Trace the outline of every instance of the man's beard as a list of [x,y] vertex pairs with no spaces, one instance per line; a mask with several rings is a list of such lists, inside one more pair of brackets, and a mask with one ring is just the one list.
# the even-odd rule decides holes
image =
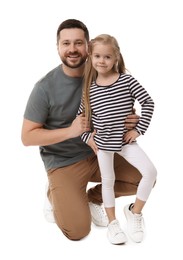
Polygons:
[[85,62],[87,58],[88,57],[82,57],[80,61],[78,62],[80,63],[75,63],[77,64],[67,62],[67,59],[63,58],[62,59],[63,64],[70,68],[74,68],[72,69],[77,68],[78,68],[82,66]]

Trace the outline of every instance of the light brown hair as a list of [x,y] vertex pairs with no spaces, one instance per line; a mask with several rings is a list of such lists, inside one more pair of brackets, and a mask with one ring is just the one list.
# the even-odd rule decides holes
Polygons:
[[85,65],[84,74],[83,91],[83,95],[82,97],[83,99],[84,113],[89,122],[91,121],[91,116],[90,97],[90,87],[93,81],[95,81],[97,77],[97,71],[93,68],[92,64],[91,55],[92,55],[93,49],[96,43],[109,44],[111,45],[114,51],[116,58],[117,62],[114,65],[112,69],[117,72],[120,73],[126,73],[125,65],[124,60],[120,51],[120,49],[119,45],[117,41],[113,36],[107,34],[103,34],[99,35],[90,41],[89,46],[89,55]]

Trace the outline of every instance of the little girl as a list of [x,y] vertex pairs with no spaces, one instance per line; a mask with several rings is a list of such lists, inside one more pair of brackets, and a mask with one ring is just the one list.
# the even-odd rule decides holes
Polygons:
[[[109,221],[107,236],[110,242],[114,244],[122,244],[126,242],[127,238],[115,216],[115,176],[113,164],[114,153],[117,153],[123,157],[130,163],[138,169],[142,176],[141,180],[138,187],[135,202],[129,205],[125,206],[124,211],[127,221],[129,235],[132,240],[136,242],[142,242],[144,234],[144,221],[142,215],[142,210],[148,198],[156,179],[157,173],[154,166],[146,154],[139,146],[136,141],[137,137],[145,133],[150,123],[154,109],[154,102],[147,92],[134,77],[126,73],[125,65],[117,40],[113,37],[106,34],[102,34],[91,40],[88,59],[85,68],[84,76],[83,97],[78,113],[79,114],[83,113],[88,119],[92,126],[93,132],[86,132],[82,134],[81,139],[85,142],[93,149],[97,156],[101,173],[102,185],[102,196],[105,208]],[[126,116],[132,113],[135,100],[138,100],[141,106],[141,116],[137,125],[134,130],[129,130],[125,129],[125,120]]]

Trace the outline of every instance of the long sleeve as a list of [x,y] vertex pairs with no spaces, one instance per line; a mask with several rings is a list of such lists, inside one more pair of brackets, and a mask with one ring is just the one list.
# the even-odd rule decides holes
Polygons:
[[153,100],[145,89],[141,86],[137,80],[132,77],[130,79],[130,90],[134,98],[137,99],[141,106],[141,115],[138,123],[136,127],[135,128],[140,134],[144,134],[146,131],[151,121],[154,110],[154,102]]

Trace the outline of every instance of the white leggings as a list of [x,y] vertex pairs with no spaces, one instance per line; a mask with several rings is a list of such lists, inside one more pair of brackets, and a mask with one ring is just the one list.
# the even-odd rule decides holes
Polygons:
[[[123,157],[132,165],[138,169],[142,176],[141,180],[138,187],[136,197],[140,200],[147,201],[151,191],[156,179],[157,173],[156,169],[151,161],[145,153],[135,141],[133,143],[123,146],[122,151],[116,152]],[[102,195],[104,206],[108,208],[110,207],[114,207],[115,205],[114,184],[115,180],[114,166],[113,168],[114,162],[114,152],[99,150],[97,154],[100,169],[101,173],[102,183]]]

